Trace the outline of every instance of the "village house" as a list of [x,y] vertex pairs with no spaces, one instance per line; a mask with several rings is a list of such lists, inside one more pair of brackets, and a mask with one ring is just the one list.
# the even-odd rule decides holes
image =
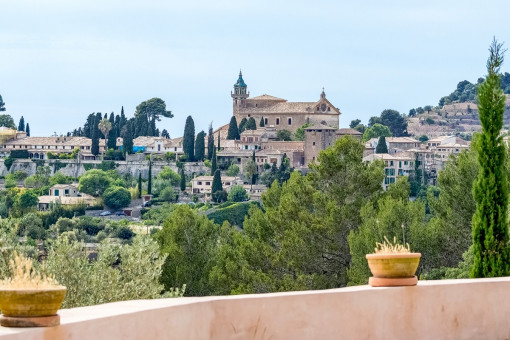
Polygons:
[[372,162],[375,160],[380,160],[384,162],[384,172],[385,176],[382,185],[385,191],[387,190],[390,184],[395,183],[399,176],[410,176],[414,172],[415,164],[415,157],[414,153],[410,152],[399,152],[401,153],[389,154],[376,154],[376,153],[365,156],[363,159],[364,162]]
[[64,205],[71,205],[84,204],[88,207],[93,205],[96,203],[96,199],[92,196],[78,191],[78,183],[74,183],[70,184],[57,184],[51,187],[49,191],[48,195],[43,196],[39,196],[39,200],[38,204],[39,210],[44,211],[49,210],[51,205],[58,203]]
[[[214,176],[199,176],[191,179],[192,185],[192,194],[203,194],[207,197],[211,197],[212,188],[212,184]],[[239,177],[223,176],[222,175],[221,179],[223,190],[229,192],[232,186],[237,185],[244,185],[243,181]]]
[[[385,137],[386,142],[388,151],[391,154],[409,150],[411,149],[420,148],[421,144],[420,141],[410,137]],[[380,138],[372,138],[365,143],[365,155],[372,153],[375,153],[375,149],[376,149]]]

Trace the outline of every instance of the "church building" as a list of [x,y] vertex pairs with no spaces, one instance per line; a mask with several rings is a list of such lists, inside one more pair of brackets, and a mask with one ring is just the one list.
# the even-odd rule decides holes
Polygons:
[[300,127],[305,124],[323,124],[335,128],[339,128],[339,117],[341,113],[339,109],[332,105],[326,97],[324,88],[318,101],[314,102],[289,102],[284,99],[265,94],[256,97],[250,98],[247,90],[247,86],[243,79],[241,71],[239,77],[234,87],[234,92],[230,92],[233,100],[233,113],[238,123],[244,118],[248,119],[253,117],[258,127],[262,118],[265,126],[272,126],[279,130],[288,130],[293,133]]

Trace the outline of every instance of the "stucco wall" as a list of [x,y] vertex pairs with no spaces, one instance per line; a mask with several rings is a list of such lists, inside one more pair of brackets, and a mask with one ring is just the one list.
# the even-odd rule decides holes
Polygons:
[[510,278],[430,281],[421,281],[414,287],[374,288],[363,286],[321,291],[215,297],[129,301],[60,311],[61,326],[43,329],[16,329],[0,328],[0,340],[65,339],[226,339],[461,339],[508,339],[510,335],[510,323],[508,317],[510,310]]

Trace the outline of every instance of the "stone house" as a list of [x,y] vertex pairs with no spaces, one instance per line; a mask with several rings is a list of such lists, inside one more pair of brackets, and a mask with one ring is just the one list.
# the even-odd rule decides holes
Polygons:
[[51,204],[59,203],[63,205],[68,205],[85,204],[90,207],[96,203],[96,199],[92,196],[78,191],[78,183],[73,183],[71,184],[57,184],[53,186],[49,189],[48,195],[38,197],[39,202],[38,203],[39,210],[44,211],[49,209]]
[[[212,184],[214,176],[199,176],[191,179],[192,185],[192,194],[203,194],[207,197],[211,197]],[[237,177],[226,176],[222,176],[221,179],[223,190],[229,192],[232,186],[237,185],[243,185],[243,181]]]
[[399,176],[408,176],[414,173],[415,163],[415,154],[412,152],[399,152],[401,153],[389,154],[371,154],[364,157],[363,160],[365,162],[372,162],[375,160],[379,160],[383,161],[385,166],[384,169],[385,176],[382,185],[384,190],[387,190],[390,184],[395,183]]

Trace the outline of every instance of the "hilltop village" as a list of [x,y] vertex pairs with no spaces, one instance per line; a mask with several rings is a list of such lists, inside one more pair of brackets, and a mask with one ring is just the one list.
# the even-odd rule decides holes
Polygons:
[[[0,126],[0,175],[4,176],[17,171],[24,171],[28,176],[36,174],[37,165],[45,164],[50,165],[51,173],[59,172],[77,179],[91,168],[95,168],[106,161],[113,162],[119,174],[126,174],[148,180],[150,163],[152,176],[157,176],[166,166],[178,174],[181,170],[190,181],[180,198],[186,201],[205,202],[213,200],[213,178],[211,145],[214,145],[215,163],[221,174],[222,188],[227,194],[235,186],[242,186],[251,200],[258,200],[274,179],[275,169],[294,169],[306,174],[310,162],[316,162],[320,152],[333,145],[335,141],[345,136],[361,140],[364,134],[357,128],[340,128],[341,110],[329,101],[323,89],[315,102],[292,102],[266,94],[251,97],[241,71],[231,94],[233,105],[231,122],[212,131],[212,135],[198,134],[194,136],[195,147],[203,145],[203,157],[190,161],[183,144],[185,137],[171,138],[163,136],[139,136],[133,139],[131,152],[125,152],[123,137],[115,137],[115,149],[111,148],[113,143],[104,138],[98,138],[98,146],[95,154],[92,139],[84,136],[28,136],[26,131]],[[445,135],[423,141],[410,137],[386,137],[381,140],[387,145],[378,149],[381,138],[377,137],[364,141],[364,161],[371,162],[378,160],[384,162],[385,177],[382,184],[384,190],[400,176],[415,176],[418,172],[422,183],[436,185],[437,175],[451,155],[457,154],[469,148],[470,142],[455,136]],[[43,196],[38,198],[40,209],[47,209],[49,202],[56,201]],[[77,199],[68,199],[62,202],[74,203],[87,194],[76,194]],[[112,154],[121,152],[125,157],[111,158]],[[92,205],[93,199],[87,196],[86,203]],[[55,187],[49,197],[66,195],[55,195]]]

